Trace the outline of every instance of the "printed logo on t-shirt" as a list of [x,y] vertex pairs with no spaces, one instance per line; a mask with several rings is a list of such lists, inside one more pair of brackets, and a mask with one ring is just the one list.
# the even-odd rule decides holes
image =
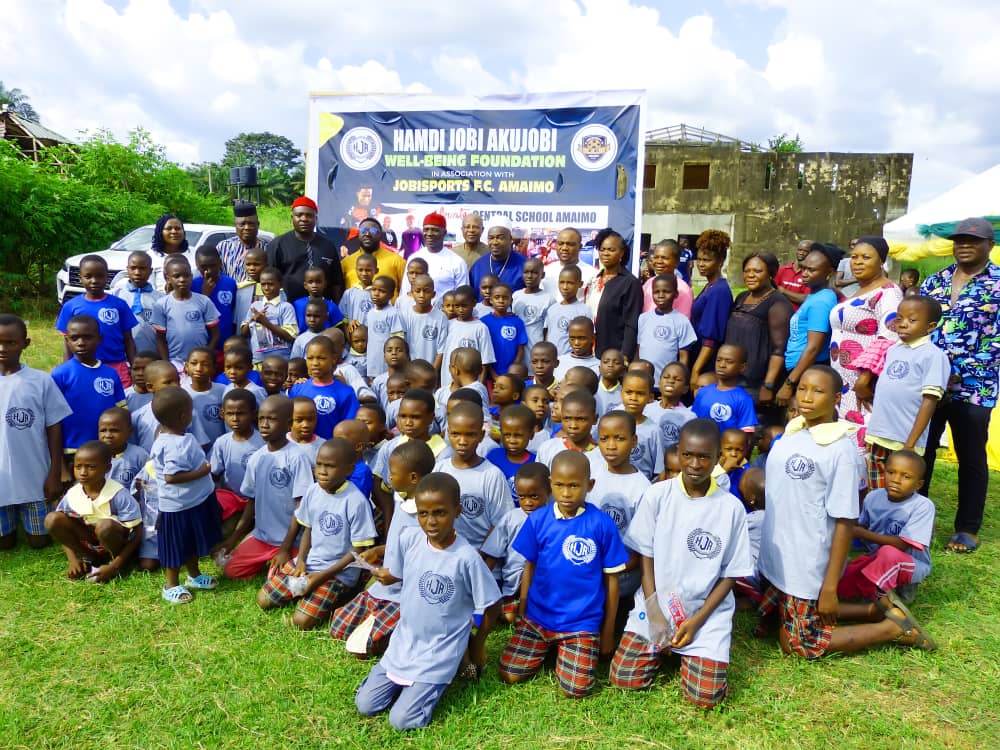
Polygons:
[[317,410],[320,414],[329,414],[333,412],[337,405],[337,401],[333,396],[317,395],[314,400]]
[[217,404],[209,404],[204,407],[202,413],[205,420],[212,421],[221,421],[221,417],[220,406]]
[[478,348],[475,339],[470,338],[466,338],[458,341],[457,348]]
[[359,305],[361,313],[365,313],[369,311],[374,307],[374,303],[369,299],[363,299]]
[[687,536],[687,545],[690,552],[696,557],[703,559],[711,559],[716,557],[722,552],[722,543],[720,538],[716,535],[698,527]]
[[107,325],[114,325],[118,324],[120,319],[118,310],[114,308],[109,308],[101,307],[98,312],[98,319],[103,323]]
[[93,382],[94,389],[99,395],[107,397],[112,396],[114,392],[114,381],[112,378],[98,377]]
[[288,468],[282,467],[275,467],[268,473],[268,479],[270,484],[277,489],[283,489],[288,487],[291,483],[291,473]]
[[119,483],[126,487],[130,486],[136,475],[136,471],[130,468],[124,470],[119,473],[116,479]]
[[475,495],[469,494],[462,494],[461,501],[462,511],[464,515],[474,518],[479,517],[484,512],[484,504],[483,499]]
[[660,340],[666,340],[669,335],[669,331],[668,327],[659,325],[654,327],[653,334],[655,339]]
[[630,459],[633,464],[641,457],[643,452],[641,447],[637,445],[630,452]]
[[675,444],[679,441],[679,434],[680,428],[672,422],[664,420],[660,425],[665,442],[665,446],[669,447]]
[[714,403],[710,409],[710,415],[712,419],[718,422],[724,422],[730,419],[732,415],[732,409],[728,404],[722,403]]
[[31,428],[35,421],[35,415],[32,409],[28,408],[14,406],[9,408],[5,416],[6,423],[11,429],[23,430]]
[[605,496],[603,499],[603,504],[601,508],[614,522],[619,531],[623,532],[627,525],[627,517],[624,509],[625,501],[625,497],[619,494]]
[[523,309],[523,313],[522,318],[530,320],[535,318],[539,315],[539,310],[537,307],[530,305],[526,305]]
[[379,320],[374,323],[373,328],[374,333],[379,333],[381,334],[389,332],[390,324],[389,320]]
[[500,333],[502,338],[509,341],[513,341],[516,335],[517,330],[515,326],[501,326]]
[[807,479],[815,472],[815,462],[808,457],[798,453],[791,455],[786,461],[785,468],[786,474],[792,478],[802,480]]
[[896,360],[887,367],[885,371],[890,379],[903,379],[908,375],[910,368],[908,361]]
[[558,326],[559,330],[563,331],[567,331],[570,323],[570,320],[567,318],[562,318],[558,320]]
[[217,296],[220,303],[224,305],[229,305],[233,303],[233,295],[231,291],[227,290],[223,290],[218,292]]
[[418,580],[418,589],[422,598],[430,604],[435,605],[443,604],[450,600],[455,592],[455,584],[451,577],[430,571],[425,571]]
[[891,536],[898,536],[903,529],[904,525],[901,521],[897,520],[892,520],[887,527],[886,535]]
[[245,470],[252,455],[252,452],[247,452],[241,457],[240,462],[241,467]]
[[575,535],[570,535],[564,540],[562,548],[563,557],[575,565],[583,565],[588,564],[594,560],[596,556],[597,548],[596,544],[593,540],[583,537],[579,537]]
[[435,340],[438,335],[438,330],[437,326],[425,325],[422,330],[422,337],[427,340]]
[[139,316],[145,323],[149,324],[152,319],[153,313],[152,309],[144,308],[139,315]]
[[201,312],[194,310],[190,310],[185,313],[185,319],[190,322],[199,322],[201,319]]
[[318,518],[318,526],[325,536],[337,536],[342,530],[344,525],[343,520],[340,515],[327,511],[323,511]]

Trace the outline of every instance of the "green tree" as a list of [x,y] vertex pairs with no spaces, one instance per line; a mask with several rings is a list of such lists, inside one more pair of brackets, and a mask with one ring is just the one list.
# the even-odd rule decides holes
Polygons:
[[222,167],[232,167],[253,165],[260,169],[275,169],[290,174],[302,163],[302,154],[288,138],[268,132],[262,133],[242,133],[226,141]]
[[804,151],[804,145],[798,133],[793,139],[788,137],[787,133],[783,132],[768,139],[768,150],[773,152],[796,153],[800,153]]
[[13,88],[9,89],[5,87],[2,81],[0,81],[0,105],[6,105],[13,112],[25,120],[36,123],[40,122],[40,118],[38,114],[30,103],[27,95],[20,88]]

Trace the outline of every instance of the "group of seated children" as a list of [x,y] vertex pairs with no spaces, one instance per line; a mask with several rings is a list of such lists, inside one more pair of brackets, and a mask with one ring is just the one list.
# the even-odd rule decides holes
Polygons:
[[[80,264],[85,297],[59,317],[70,358],[49,376],[20,363],[29,341],[22,319],[0,314],[0,409],[4,410],[0,547],[11,548],[19,520],[34,547],[51,535],[65,550],[68,577],[107,582],[132,565],[164,569],[163,600],[181,605],[220,583],[199,565],[210,554],[225,578],[265,577],[255,601],[264,610],[295,605],[292,623],[303,630],[330,621],[330,633],[357,656],[380,657],[355,697],[360,713],[388,711],[393,727],[426,726],[443,691],[457,674],[475,680],[486,664],[485,639],[498,621],[514,626],[499,662],[501,680],[516,684],[537,673],[554,647],[556,679],[565,695],[582,698],[594,689],[598,659],[611,657],[610,683],[626,689],[649,688],[666,656],[680,657],[680,690],[694,704],[712,708],[725,698],[736,595],[759,609],[758,635],[776,628],[783,651],[810,658],[892,642],[931,650],[935,645],[905,605],[929,570],[934,506],[921,492],[928,420],[948,378],[947,359],[927,338],[942,312],[928,297],[910,296],[899,306],[899,342],[869,367],[878,380],[863,459],[855,426],[837,419],[842,381],[831,367],[813,366],[801,377],[787,426],[767,425],[757,443],[754,402],[740,384],[747,351],[729,343],[718,348],[713,379],[689,395],[690,374],[681,354],[689,333],[669,315],[677,284],[657,279],[651,287],[656,310],[677,345],[665,359],[654,350],[661,333],[640,336],[641,357],[628,365],[619,351],[593,352],[593,324],[576,302],[579,269],[560,271],[561,302],[538,310],[540,268],[528,260],[529,287],[520,297],[500,282],[486,291],[493,309],[474,319],[475,291],[460,287],[433,308],[433,281],[415,265],[410,300],[393,307],[394,285],[365,257],[356,266],[368,297],[353,289],[342,299],[346,329],[329,324],[340,311],[313,296],[297,310],[280,299],[280,276],[248,256],[248,272],[263,297],[251,295],[239,328],[251,338],[227,338],[217,353],[218,309],[195,291],[186,260],[168,257],[164,275],[172,291],[151,305],[155,349],[135,348],[145,324],[142,253],[130,257],[128,297],[105,296],[103,260]],[[219,291],[212,253],[198,254],[204,292]],[[305,286],[317,293],[324,279],[310,269]],[[300,311],[311,335],[296,335]],[[61,480],[65,468],[76,481],[67,489]]]

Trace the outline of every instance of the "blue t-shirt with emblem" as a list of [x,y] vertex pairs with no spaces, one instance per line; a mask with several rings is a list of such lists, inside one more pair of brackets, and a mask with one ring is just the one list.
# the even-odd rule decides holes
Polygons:
[[124,337],[126,332],[130,332],[139,322],[133,313],[129,304],[117,296],[108,295],[97,301],[88,300],[83,294],[66,301],[61,308],[55,325],[56,329],[65,334],[69,319],[77,315],[89,315],[98,322],[102,339],[95,354],[97,359],[107,362],[121,362],[126,360]]
[[225,488],[239,495],[250,456],[266,444],[255,428],[247,440],[237,440],[232,432],[228,432],[215,441],[210,452],[209,460],[212,476],[221,477]]
[[359,407],[359,402],[357,396],[351,387],[337,380],[324,384],[311,380],[293,386],[289,391],[289,397],[294,398],[300,396],[307,397],[314,401],[317,409],[317,422],[314,433],[325,440],[332,439],[334,427],[340,422],[347,419],[353,419]]
[[508,483],[515,505],[519,505],[515,485],[515,477],[517,472],[522,466],[535,461],[536,455],[529,451],[523,461],[519,463],[514,463],[508,459],[506,449],[501,447],[488,451],[486,455],[487,460],[499,469],[505,477]]
[[755,427],[757,423],[756,412],[752,397],[740,386],[725,391],[721,390],[713,383],[699,389],[692,406],[693,411],[697,417],[713,419],[719,426],[720,432],[733,428],[741,429]]
[[574,632],[600,633],[604,613],[605,598],[604,573],[620,573],[628,561],[628,555],[618,530],[612,518],[590,503],[585,503],[582,513],[567,519],[560,517],[556,505],[546,506],[529,515],[513,543],[513,548],[528,561],[536,564],[528,594],[525,612],[527,618],[546,629],[561,633]]
[[208,328],[218,324],[219,313],[212,301],[206,296],[192,292],[188,299],[179,299],[171,294],[158,299],[154,305],[151,324],[157,332],[164,332],[170,360],[174,362],[184,362],[193,348],[207,345],[210,339]]
[[207,452],[217,439],[226,433],[226,427],[222,417],[222,401],[228,386],[213,382],[207,391],[197,391],[189,384],[184,387],[191,397],[193,402],[192,421],[192,431]]
[[[220,334],[216,349],[221,351],[226,338],[234,335],[235,308],[237,289],[237,283],[232,277],[221,274],[211,295],[207,295],[215,306],[219,314],[218,323]],[[199,276],[192,280],[191,291],[201,294],[204,282],[203,277]]]
[[304,449],[294,443],[290,442],[277,451],[271,451],[266,445],[251,455],[240,490],[242,496],[254,499],[255,525],[252,534],[258,540],[273,546],[280,546],[287,532],[296,506],[296,498],[301,498],[313,482],[312,466]]
[[[334,301],[323,298],[323,300],[326,304],[328,313],[324,328],[335,327],[344,321],[345,317],[339,306]],[[303,297],[294,301],[292,305],[295,312],[298,326],[300,332],[308,331],[308,327],[305,320],[305,309],[310,299],[309,297]]]
[[56,367],[52,372],[52,378],[73,410],[72,414],[62,421],[64,449],[75,449],[87,441],[98,439],[98,423],[101,413],[107,409],[126,404],[125,394],[117,371],[107,365],[88,366],[73,358]]
[[110,471],[107,476],[127,488],[132,486],[133,481],[140,473],[150,458],[148,452],[139,446],[132,444],[126,444],[125,449],[119,454],[113,457]]

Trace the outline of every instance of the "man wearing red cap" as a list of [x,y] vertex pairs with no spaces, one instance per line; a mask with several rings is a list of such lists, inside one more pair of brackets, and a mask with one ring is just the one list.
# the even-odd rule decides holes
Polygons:
[[[440,300],[445,293],[458,287],[469,283],[469,270],[464,260],[450,250],[444,247],[444,237],[447,229],[445,217],[439,213],[429,213],[423,220],[423,247],[410,258],[421,258],[428,264],[428,275],[433,279],[436,299]],[[409,279],[404,276],[402,294],[409,293]]]
[[327,288],[324,297],[338,302],[344,287],[339,250],[333,242],[316,232],[317,204],[309,197],[301,196],[292,202],[292,217],[293,231],[277,236],[268,246],[268,263],[281,271],[284,276],[284,287],[289,303],[307,296],[303,283],[306,270],[321,267],[326,273]]

